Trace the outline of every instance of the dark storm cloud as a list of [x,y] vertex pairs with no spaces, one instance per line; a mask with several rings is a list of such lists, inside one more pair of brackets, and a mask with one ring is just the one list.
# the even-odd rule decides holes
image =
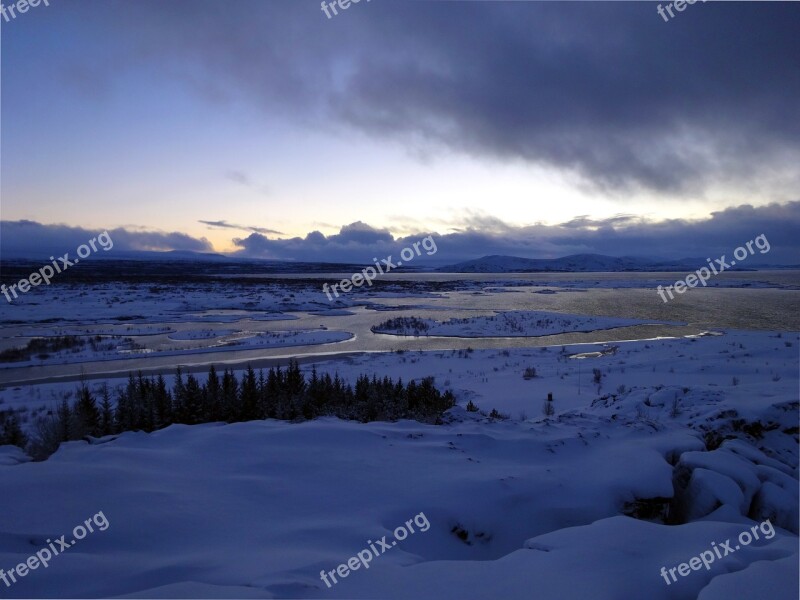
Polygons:
[[311,232],[304,238],[296,238],[277,240],[255,233],[244,239],[233,239],[234,244],[242,249],[237,254],[248,257],[308,261],[339,262],[362,262],[371,258],[364,255],[373,252],[385,255],[385,253],[402,248],[388,230],[374,228],[362,222],[357,222],[341,227],[340,233],[327,236],[318,231]]
[[360,221],[342,227],[339,234],[333,235],[328,238],[332,242],[343,245],[354,244],[376,244],[390,242],[393,240],[391,233],[385,229],[378,230]]
[[[774,264],[800,264],[800,201],[756,207],[745,205],[713,213],[709,218],[691,221],[678,219],[656,222],[622,216],[598,220],[584,218],[553,226],[539,225],[516,227],[491,218],[491,228],[479,217],[468,215],[459,231],[442,235],[432,233],[439,249],[431,259],[424,255],[414,260],[416,264],[454,262],[496,254],[536,258],[555,258],[573,254],[584,253],[669,259],[718,257],[764,233],[771,245],[769,254],[759,258],[760,262]],[[397,255],[399,250],[430,234],[426,232],[396,239],[362,223],[342,227],[339,234],[327,236],[315,231],[302,238],[276,240],[257,234],[234,240],[239,256],[290,260],[368,263],[373,256]]]
[[[0,257],[5,259],[14,258],[37,258],[52,255],[62,255],[66,252],[74,253],[75,249],[104,231],[56,224],[46,225],[33,221],[23,220],[21,221],[0,221]],[[179,232],[166,232],[119,228],[108,230],[115,251],[168,251],[173,250],[203,252],[213,252],[211,244],[204,238],[198,239]]]
[[571,227],[559,226],[552,231],[551,242],[562,248],[580,248],[584,251],[619,256],[649,256],[657,258],[711,257],[723,254],[730,254],[732,250],[761,234],[765,234],[772,246],[770,253],[762,258],[763,262],[782,264],[800,264],[800,241],[795,233],[800,229],[800,201],[781,204],[772,204],[758,208],[748,205],[728,208],[711,214],[710,218],[697,220],[675,219],[654,223],[641,219],[621,224],[614,223],[615,219],[593,221],[576,230]]
[[[309,232],[305,237],[274,239],[256,232],[245,238],[235,238],[232,243],[239,248],[234,257],[297,261],[370,263],[373,257],[397,256],[401,250],[429,235],[434,237],[439,251],[429,258],[425,253],[415,259],[415,266],[449,263],[497,254],[535,258],[553,258],[580,253],[672,259],[691,257],[716,257],[727,253],[764,233],[771,245],[770,253],[759,257],[759,262],[774,264],[800,264],[800,201],[756,207],[743,205],[713,213],[706,219],[693,220],[677,219],[655,222],[640,218],[632,219],[625,215],[598,220],[582,217],[557,225],[512,226],[495,218],[467,215],[446,234],[423,231],[396,239],[389,231],[358,222],[343,226],[338,233],[327,236],[318,231]],[[20,257],[33,258],[72,251],[101,231],[61,225],[45,225],[31,221],[1,221],[0,226],[0,259]],[[156,251],[183,250],[201,252],[213,251],[211,245],[205,238],[197,239],[182,233],[116,228],[109,231],[116,251]]]
[[126,37],[125,53],[110,60],[115,70],[122,60],[185,75],[188,84],[212,97],[248,101],[273,114],[286,114],[315,127],[347,127],[419,148],[421,144],[491,159],[514,159],[574,172],[589,185],[619,191],[640,187],[679,195],[702,190],[707,186],[788,171],[791,181],[798,181],[800,122],[796,115],[800,99],[800,5],[793,3],[698,2],[666,24],[657,14],[653,2],[376,2],[360,4],[328,21],[315,0],[286,2],[142,1],[131,3],[74,3],[76,14],[87,11],[109,31]]

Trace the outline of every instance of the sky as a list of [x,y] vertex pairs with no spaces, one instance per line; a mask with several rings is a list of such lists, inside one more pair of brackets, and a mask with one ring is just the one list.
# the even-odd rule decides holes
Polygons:
[[102,230],[113,232],[118,250],[190,250],[269,259],[369,262],[374,255],[432,234],[438,240],[439,260],[464,260],[490,254],[551,258],[582,252],[674,258],[725,253],[763,233],[771,242],[770,262],[800,264],[800,51],[800,3],[697,2],[665,22],[652,2],[491,2],[364,0],[328,18],[317,0],[51,0],[1,23],[0,258],[66,252]]

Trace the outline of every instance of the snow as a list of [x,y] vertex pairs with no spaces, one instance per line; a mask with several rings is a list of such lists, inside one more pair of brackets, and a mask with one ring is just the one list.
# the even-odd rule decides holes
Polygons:
[[[662,452],[674,440],[686,445],[688,434],[656,433],[645,427],[607,428],[586,418],[579,427],[555,421],[527,425],[499,421],[490,426],[466,419],[442,428],[411,422],[356,424],[329,418],[293,425],[271,421],[227,425],[175,426],[150,434],[126,433],[104,444],[68,443],[47,462],[0,467],[6,489],[26,489],[25,496],[4,494],[0,500],[4,523],[0,541],[0,565],[13,566],[42,545],[44,538],[60,535],[101,509],[111,525],[90,535],[41,570],[15,583],[13,593],[21,597],[134,595],[138,597],[202,595],[241,597],[246,589],[260,597],[409,598],[458,593],[460,598],[526,597],[532,588],[543,598],[695,597],[717,575],[739,571],[757,562],[780,560],[797,553],[797,536],[779,529],[772,540],[761,540],[668,587],[659,574],[661,566],[674,566],[746,528],[739,523],[700,521],[672,527],[617,515],[623,499],[671,494],[671,470]],[[329,590],[320,580],[318,571],[334,567],[423,510],[432,525],[428,532],[417,532]],[[452,532],[457,525],[470,533],[468,545]],[[789,598],[789,585],[773,598]]]
[[691,473],[691,477],[685,492],[685,502],[687,506],[684,517],[690,520],[695,520],[712,513],[722,505],[727,505],[737,511],[746,512],[749,504],[741,490],[732,479],[714,471],[696,467]]
[[190,329],[170,334],[168,337],[173,340],[187,340],[210,339],[230,335],[235,333],[239,330],[231,329],[220,329],[216,330],[208,329]]
[[[693,474],[687,491],[688,499],[691,503],[692,492],[701,492],[719,483],[721,479],[734,485],[739,492],[738,496],[734,496],[738,510],[746,510],[760,486],[760,482],[751,464],[733,454],[722,449],[710,452],[688,452],[681,455],[680,461],[677,466],[678,473],[686,469]],[[698,468],[701,472],[699,480],[695,482],[695,474]],[[726,488],[722,493],[729,499],[732,495]],[[713,472],[716,477],[712,478],[701,474]]]
[[698,600],[729,600],[733,598],[777,598],[788,597],[794,591],[797,597],[798,581],[800,577],[800,570],[798,561],[796,556],[790,556],[782,559],[769,561],[756,561],[741,571],[717,577],[711,581],[709,585],[701,591]]
[[115,360],[145,355],[150,356],[180,356],[252,349],[281,348],[330,344],[347,341],[354,337],[351,332],[316,330],[309,331],[301,330],[275,330],[262,332],[242,330],[185,330],[165,336],[171,341],[211,341],[211,345],[205,344],[174,345],[156,349],[141,347],[128,337],[122,338],[115,336],[104,338],[98,345],[99,349],[95,350],[89,347],[75,348],[50,353],[45,357],[36,356],[26,360],[0,363],[0,370],[30,366],[39,366]]
[[176,330],[168,326],[146,325],[108,325],[106,326],[72,327],[52,327],[42,326],[25,330],[19,333],[19,337],[45,337],[68,336],[93,336],[97,335],[106,336],[120,335],[135,336],[144,336],[171,333]]
[[[406,378],[435,373],[440,384],[449,375],[462,396],[450,423],[439,427],[411,422],[361,424],[329,418],[296,424],[272,421],[171,427],[151,434],[128,432],[96,444],[70,442],[44,463],[18,463],[19,454],[0,453],[2,489],[26,491],[0,495],[0,566],[7,569],[25,559],[49,537],[58,536],[101,509],[111,524],[13,586],[15,596],[427,598],[456,593],[463,598],[528,597],[532,589],[541,598],[697,598],[755,586],[769,572],[780,581],[770,598],[795,598],[790,561],[798,558],[796,526],[789,517],[797,512],[797,453],[758,450],[769,441],[740,437],[708,452],[696,426],[737,405],[748,418],[763,418],[796,390],[791,351],[771,334],[727,332],[725,336],[621,344],[616,354],[576,362],[558,349],[367,355],[317,364],[318,369],[351,374],[376,371]],[[619,514],[638,500],[672,497],[676,472],[689,470],[698,499],[684,524],[671,526]],[[658,571],[675,566],[768,517],[778,532],[668,586]],[[328,590],[318,576],[321,569],[330,570],[423,510],[432,529],[416,533]],[[728,359],[718,349],[741,343],[749,366],[763,352],[783,376],[767,391],[757,382],[726,387],[728,400],[717,397]],[[498,420],[462,410],[468,389],[483,407],[528,408],[528,420]],[[577,396],[575,371],[579,362],[602,365],[606,374],[598,394],[584,370],[584,395]],[[559,413],[550,419],[540,416],[540,400],[548,389],[554,390]],[[542,375],[527,381],[520,376],[524,364],[535,364]],[[689,384],[689,393],[677,385],[655,389],[663,378]],[[670,418],[670,403],[678,392],[683,412]],[[630,390],[601,399],[623,379]],[[650,416],[636,414],[650,390]],[[485,370],[497,374],[493,384],[478,385]],[[796,411],[784,413],[782,428],[796,422]],[[780,348],[788,354],[786,368],[780,368]],[[659,368],[655,379],[647,365],[672,365]],[[742,498],[753,498],[753,513]]]
[[[66,322],[63,304],[26,304],[0,313],[9,325],[2,341],[17,344],[22,331],[39,336],[71,334],[132,337],[151,356],[174,356],[182,365],[190,353],[206,353],[208,360],[228,348],[262,349],[327,344],[351,346],[388,316],[419,316],[439,328],[433,335],[476,335],[462,346],[376,351],[319,357],[300,364],[303,370],[336,373],[351,381],[360,373],[411,380],[433,375],[439,389],[452,389],[459,403],[439,427],[410,421],[359,423],[327,418],[298,423],[260,421],[232,424],[177,425],[149,434],[135,432],[65,444],[46,462],[33,462],[18,448],[0,446],[0,567],[6,571],[100,510],[110,520],[109,529],[95,532],[7,589],[0,580],[0,595],[17,597],[422,598],[669,599],[798,598],[798,333],[791,331],[742,331],[727,327],[699,337],[704,328],[676,329],[675,337],[626,341],[620,329],[609,343],[575,343],[521,347],[494,336],[514,336],[512,323],[532,334],[670,321],[512,309],[517,303],[553,301],[553,295],[525,288],[501,291],[485,286],[449,296],[391,291],[346,297],[337,309],[317,298],[320,292],[279,285],[275,293],[265,296],[258,287],[227,295],[189,286],[182,294],[162,291],[150,297],[146,286],[99,286],[95,296],[67,286],[42,292],[64,297],[75,310]],[[18,410],[25,429],[64,398],[75,398],[76,381],[48,381],[44,371],[31,382],[0,387],[0,410]],[[330,570],[423,511],[432,527],[415,533],[329,589],[320,579],[320,569]],[[675,567],[769,518],[776,536],[758,540],[668,585],[659,571]],[[127,378],[118,374],[87,379],[91,389],[122,386]],[[508,310],[475,309],[490,297],[504,297]],[[541,414],[547,394],[553,394],[554,416]],[[366,297],[388,303],[352,308]],[[132,323],[102,323],[114,315],[132,319]],[[442,312],[464,321],[443,325]],[[98,363],[101,355],[77,356]],[[240,374],[246,361],[231,365]],[[470,400],[481,410],[465,411]],[[50,315],[60,321],[41,326]]]

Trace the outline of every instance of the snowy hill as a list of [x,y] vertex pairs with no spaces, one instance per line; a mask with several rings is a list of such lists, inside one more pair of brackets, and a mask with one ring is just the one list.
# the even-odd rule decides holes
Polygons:
[[[350,375],[364,370],[412,378],[431,373],[446,384],[448,376],[462,401],[443,426],[410,421],[361,423],[326,417],[301,423],[268,420],[229,424],[175,425],[152,433],[128,432],[100,439],[65,443],[47,462],[30,462],[15,448],[0,449],[0,567],[8,573],[64,534],[68,546],[45,567],[29,571],[8,587],[0,581],[2,597],[271,598],[530,598],[615,600],[631,598],[725,600],[736,598],[797,599],[798,593],[796,334],[728,332],[724,335],[622,343],[615,348],[586,344],[565,349],[556,348],[362,355],[319,367]],[[486,409],[527,410],[535,418],[493,418],[463,408],[467,396]],[[713,558],[707,568],[692,558],[728,543],[732,554]],[[555,392],[557,411],[553,417],[536,416],[547,392]],[[75,539],[91,515],[108,525]],[[359,565],[358,554],[383,541],[367,568]],[[320,572],[337,574],[338,580],[328,588]],[[537,365],[537,374],[529,379],[522,376],[526,365]],[[401,538],[398,527],[418,526]]]

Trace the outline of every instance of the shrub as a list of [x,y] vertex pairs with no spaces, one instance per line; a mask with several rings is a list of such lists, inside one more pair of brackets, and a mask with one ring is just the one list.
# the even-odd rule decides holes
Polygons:
[[505,420],[509,418],[509,415],[502,413],[493,408],[489,415],[490,418],[494,419]]
[[677,417],[681,412],[681,411],[677,395],[676,395],[673,400],[670,412],[670,416],[673,418]]
[[553,416],[555,412],[554,406],[552,400],[545,400],[543,407],[543,414],[546,416]]
[[415,317],[399,317],[387,320],[371,328],[372,332],[391,331],[403,335],[413,335],[418,336],[420,332],[424,332],[428,330],[430,326],[426,321]]

